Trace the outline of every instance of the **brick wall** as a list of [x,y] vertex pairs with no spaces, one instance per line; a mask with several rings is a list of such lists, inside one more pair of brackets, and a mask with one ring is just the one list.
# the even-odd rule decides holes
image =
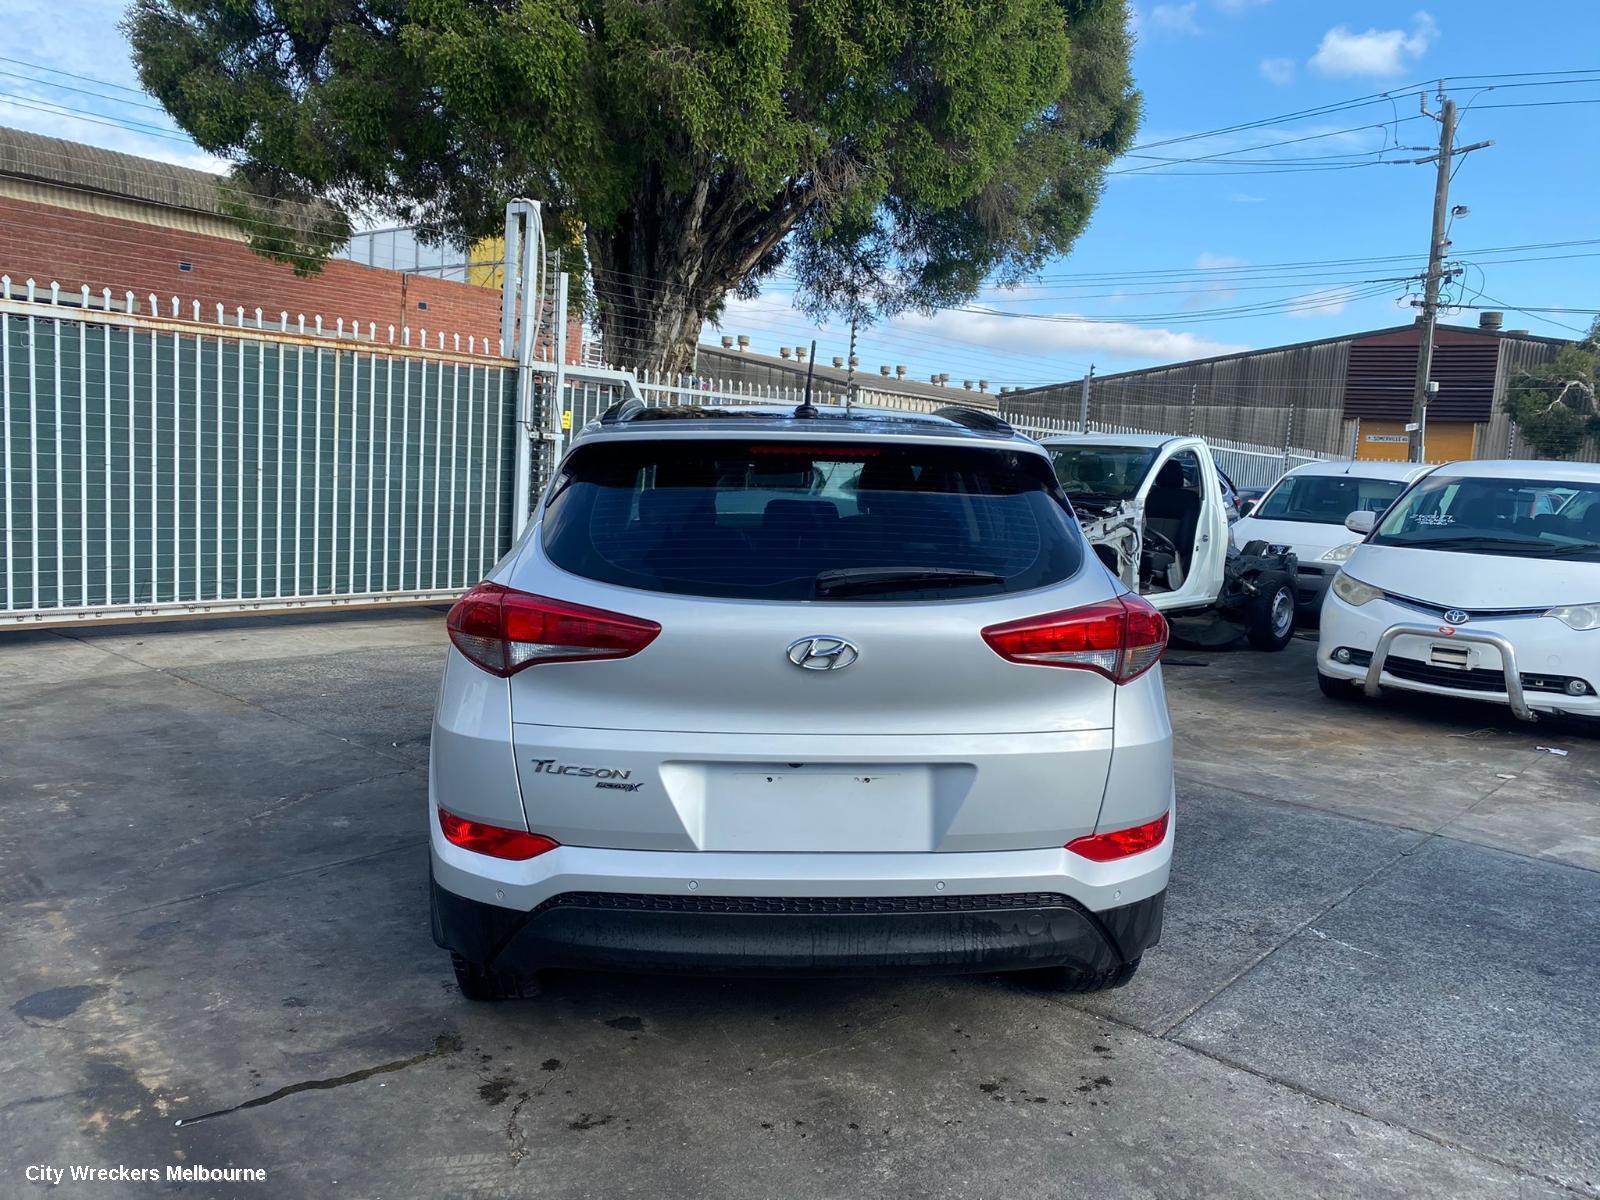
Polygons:
[[[43,288],[56,281],[69,293],[86,283],[96,295],[108,286],[117,302],[132,289],[142,310],[151,291],[167,306],[174,295],[182,299],[185,315],[195,299],[209,318],[219,302],[230,315],[239,306],[251,317],[258,306],[270,322],[287,310],[292,325],[302,313],[309,323],[318,314],[330,328],[338,319],[376,325],[382,338],[388,326],[428,331],[432,342],[438,332],[498,340],[501,298],[498,290],[330,259],[314,276],[298,277],[291,267],[256,255],[243,241],[0,196],[0,274],[10,275],[15,287],[31,276]],[[579,362],[581,325],[574,319],[568,329],[569,362]]]

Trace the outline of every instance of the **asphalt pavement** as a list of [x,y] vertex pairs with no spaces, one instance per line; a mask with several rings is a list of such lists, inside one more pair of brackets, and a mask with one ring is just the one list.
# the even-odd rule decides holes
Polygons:
[[463,1000],[427,931],[425,785],[428,723],[443,643],[441,614],[425,611],[0,635],[0,1166],[0,1195],[45,1195],[24,1177],[29,1164],[264,1169],[265,1183],[62,1183],[54,1196],[464,1197],[703,1196],[1287,1197],[1600,1197],[1600,736],[1556,723],[1524,726],[1489,706],[1426,702],[1338,703],[1317,693],[1306,640],[1275,656],[1240,650],[1174,650],[1165,672],[1179,745],[1178,842],[1164,938],[1129,988],[1082,998],[1037,991],[1002,977],[787,982],[563,975],[535,1002],[480,1007]]

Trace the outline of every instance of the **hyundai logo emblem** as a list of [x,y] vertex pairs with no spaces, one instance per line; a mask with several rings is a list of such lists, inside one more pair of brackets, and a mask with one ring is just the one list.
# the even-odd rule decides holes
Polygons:
[[1444,618],[1446,622],[1458,626],[1467,623],[1470,619],[1470,613],[1459,609],[1451,609],[1444,612]]
[[786,655],[790,662],[803,669],[815,671],[839,670],[852,665],[860,656],[856,646],[848,640],[830,635],[815,635],[797,639],[787,647]]

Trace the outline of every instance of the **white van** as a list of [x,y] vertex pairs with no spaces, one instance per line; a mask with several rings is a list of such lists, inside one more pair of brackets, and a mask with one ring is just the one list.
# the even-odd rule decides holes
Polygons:
[[1304,464],[1286,473],[1233,529],[1235,545],[1243,545],[1256,540],[1291,547],[1297,556],[1296,606],[1303,614],[1317,613],[1333,577],[1361,540],[1345,527],[1345,517],[1352,511],[1384,512],[1409,484],[1434,469],[1432,465],[1398,462],[1327,461]]
[[1445,464],[1414,484],[1380,520],[1368,510],[1352,511],[1346,522],[1351,532],[1370,535],[1350,553],[1323,603],[1317,665],[1320,686],[1329,696],[1351,696],[1357,684],[1371,697],[1384,688],[1476,699],[1507,705],[1522,719],[1533,720],[1539,711],[1600,718],[1600,465],[1538,461],[1483,461]]

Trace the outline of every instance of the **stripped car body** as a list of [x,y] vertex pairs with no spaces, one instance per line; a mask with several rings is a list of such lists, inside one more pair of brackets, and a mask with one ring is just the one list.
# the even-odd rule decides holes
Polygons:
[[1226,486],[1207,444],[1201,438],[1111,433],[1052,437],[1044,440],[1085,534],[1104,564],[1121,582],[1168,616],[1211,612],[1243,626],[1256,648],[1276,650],[1286,645],[1293,632],[1296,558],[1291,547],[1255,540],[1236,546],[1230,531]]

